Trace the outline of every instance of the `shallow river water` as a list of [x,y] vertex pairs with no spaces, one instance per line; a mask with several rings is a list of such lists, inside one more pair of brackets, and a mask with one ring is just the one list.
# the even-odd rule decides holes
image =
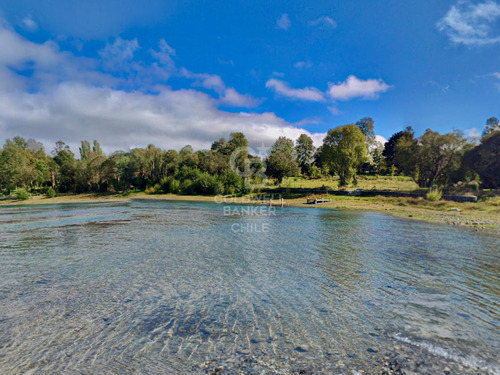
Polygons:
[[445,226],[410,221],[376,213],[297,208],[255,209],[251,207],[210,203],[137,200],[129,203],[82,204],[0,207],[0,374],[208,374],[382,374],[384,366],[400,367],[408,374],[500,374],[500,239]]

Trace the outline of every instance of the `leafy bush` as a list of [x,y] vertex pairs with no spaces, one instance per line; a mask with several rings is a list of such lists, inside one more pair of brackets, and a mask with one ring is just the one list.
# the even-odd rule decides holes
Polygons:
[[195,191],[194,190],[195,186],[192,180],[190,179],[184,179],[180,184],[180,192],[187,195],[191,195],[194,194]]
[[15,192],[14,193],[17,198],[21,200],[28,200],[30,196],[29,192],[25,189],[23,188],[22,188],[15,190]]
[[169,193],[170,191],[170,186],[173,180],[173,177],[171,176],[167,176],[169,177],[163,177],[160,182],[161,188],[161,190],[165,193]]
[[220,180],[224,186],[224,190],[225,194],[236,194],[245,192],[244,179],[237,173],[230,169],[226,169],[220,177]]
[[479,191],[479,183],[476,181],[472,181],[467,184],[467,188],[472,190],[473,192],[478,193]]
[[181,185],[179,181],[175,179],[172,179],[169,186],[169,192],[173,194],[179,194],[181,191]]
[[442,191],[439,189],[432,188],[427,192],[426,197],[426,199],[430,201],[439,201],[442,197]]
[[155,191],[154,187],[148,187],[145,189],[145,193],[147,194],[151,194],[155,193]]
[[195,187],[195,192],[199,194],[206,195],[212,195],[223,194],[225,189],[224,185],[218,176],[214,176],[204,172],[198,177],[194,183]]
[[312,165],[309,169],[309,174],[312,179],[317,179],[321,177],[321,172],[319,168],[315,165]]
[[55,189],[54,189],[51,187],[49,187],[46,192],[47,193],[45,193],[48,198],[52,198],[56,197],[57,194],[56,193]]
[[185,166],[184,166],[175,174],[175,179],[182,181],[189,180],[194,181],[199,177],[202,172],[199,169]]

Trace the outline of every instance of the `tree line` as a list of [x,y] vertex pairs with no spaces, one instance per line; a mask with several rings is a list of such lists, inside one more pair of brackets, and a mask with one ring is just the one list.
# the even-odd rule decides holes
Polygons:
[[265,179],[272,179],[278,184],[288,177],[301,175],[310,178],[316,178],[335,175],[339,177],[339,186],[355,185],[359,174],[401,174],[409,176],[421,187],[445,186],[451,182],[477,180],[486,188],[496,188],[500,186],[500,127],[498,119],[493,117],[487,120],[481,139],[475,142],[466,139],[459,131],[443,134],[427,129],[423,135],[416,137],[411,126],[396,133],[383,145],[375,141],[374,122],[369,116],[352,124],[348,124],[329,130],[320,147],[315,149],[312,139],[304,133],[295,140],[279,136],[266,157],[249,154],[248,141],[242,132],[231,133],[228,140],[222,138],[213,142],[209,150],[195,150],[188,145],[179,150],[163,150],[152,145],[127,151],[117,151],[105,156],[98,141],[82,141],[78,158],[65,142],[58,141],[50,154],[46,153],[42,144],[36,140],[19,137],[8,139],[0,150],[0,193],[9,194],[20,189],[37,193],[52,195],[56,193],[125,192],[132,190],[144,190],[148,192],[186,194],[244,194],[250,192],[252,184],[259,184]]

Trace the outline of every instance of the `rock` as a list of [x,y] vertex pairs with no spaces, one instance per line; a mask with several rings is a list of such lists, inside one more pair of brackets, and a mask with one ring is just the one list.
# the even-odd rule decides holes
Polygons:
[[454,207],[449,209],[451,210],[449,211],[455,211],[459,212],[462,211],[458,208]]

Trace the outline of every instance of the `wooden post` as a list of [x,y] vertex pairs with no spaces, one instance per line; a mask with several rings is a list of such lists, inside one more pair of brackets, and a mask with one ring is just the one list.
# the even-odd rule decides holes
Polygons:
[[281,198],[281,206],[283,209],[284,205],[284,200],[282,196]]

